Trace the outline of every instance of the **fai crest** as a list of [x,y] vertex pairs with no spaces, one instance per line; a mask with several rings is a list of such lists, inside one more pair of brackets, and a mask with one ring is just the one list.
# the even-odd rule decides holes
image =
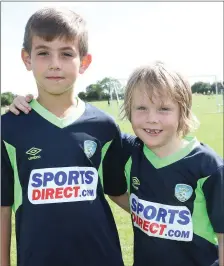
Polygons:
[[175,196],[180,202],[184,202],[188,200],[191,196],[193,192],[193,188],[191,186],[184,184],[177,184],[175,187]]
[[85,142],[84,140],[84,152],[88,158],[92,157],[95,152],[97,147],[97,143],[94,143],[96,142],[90,140],[86,140]]

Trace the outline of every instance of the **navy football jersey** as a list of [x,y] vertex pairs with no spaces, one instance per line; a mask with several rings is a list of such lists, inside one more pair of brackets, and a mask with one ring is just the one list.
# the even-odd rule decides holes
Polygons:
[[2,116],[2,155],[1,206],[12,206],[15,212],[16,226],[17,254],[18,266],[123,266],[120,244],[116,227],[112,213],[104,194],[115,196],[121,195],[127,191],[125,176],[120,174],[121,138],[119,129],[112,118],[96,108],[79,100],[79,107],[74,115],[63,119],[59,119],[40,105],[37,101],[33,100],[31,104],[32,110],[28,115],[22,114],[18,116],[8,113]]
[[134,235],[134,266],[211,266],[218,258],[218,246],[217,233],[224,233],[224,165],[223,160],[208,146],[198,142],[196,138],[188,138],[188,143],[186,147],[171,155],[164,158],[159,158],[136,137],[129,136],[125,134],[123,138],[126,161],[125,169],[130,195],[130,206]]

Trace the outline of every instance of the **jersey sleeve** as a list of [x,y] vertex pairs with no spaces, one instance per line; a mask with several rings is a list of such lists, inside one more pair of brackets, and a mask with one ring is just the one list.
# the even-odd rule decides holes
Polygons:
[[9,158],[5,145],[5,144],[2,140],[1,145],[1,206],[12,206],[14,202],[14,182],[13,171]]
[[104,193],[113,196],[119,196],[123,194],[127,191],[127,186],[126,179],[124,171],[126,158],[125,150],[123,149],[122,136],[119,127],[117,126],[116,134],[109,147],[103,161],[103,179]]
[[203,185],[203,190],[206,201],[206,204],[208,215],[215,232],[218,233],[224,233],[224,167],[222,164],[215,172],[209,176]]

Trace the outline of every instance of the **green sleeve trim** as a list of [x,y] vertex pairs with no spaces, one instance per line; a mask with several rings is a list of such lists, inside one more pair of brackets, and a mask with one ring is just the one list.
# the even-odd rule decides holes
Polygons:
[[14,172],[14,203],[12,207],[15,214],[20,205],[22,205],[22,188],[19,179],[17,164],[16,155],[16,148],[4,141],[6,148],[6,150],[8,154],[11,164],[12,167]]
[[132,177],[130,177],[132,162],[132,158],[130,157],[125,166],[125,173],[128,190],[129,195],[130,193],[130,178]]
[[103,145],[105,146],[102,147],[101,154],[101,160],[100,165],[98,170],[98,174],[100,178],[100,183],[101,181],[102,188],[104,188],[103,177],[103,161],[107,151],[109,147],[112,142],[112,140],[110,141]]
[[210,176],[203,178],[199,179],[197,183],[197,187],[195,190],[196,197],[194,203],[192,218],[193,223],[194,233],[195,234],[205,239],[213,244],[218,245],[218,241],[216,233],[214,231],[207,213],[206,202],[202,187],[203,187],[203,185],[209,177]]

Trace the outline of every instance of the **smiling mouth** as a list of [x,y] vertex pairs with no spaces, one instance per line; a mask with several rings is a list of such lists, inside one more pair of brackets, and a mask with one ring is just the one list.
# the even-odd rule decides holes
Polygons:
[[160,134],[163,130],[155,129],[144,129],[145,132],[151,135],[156,135]]

